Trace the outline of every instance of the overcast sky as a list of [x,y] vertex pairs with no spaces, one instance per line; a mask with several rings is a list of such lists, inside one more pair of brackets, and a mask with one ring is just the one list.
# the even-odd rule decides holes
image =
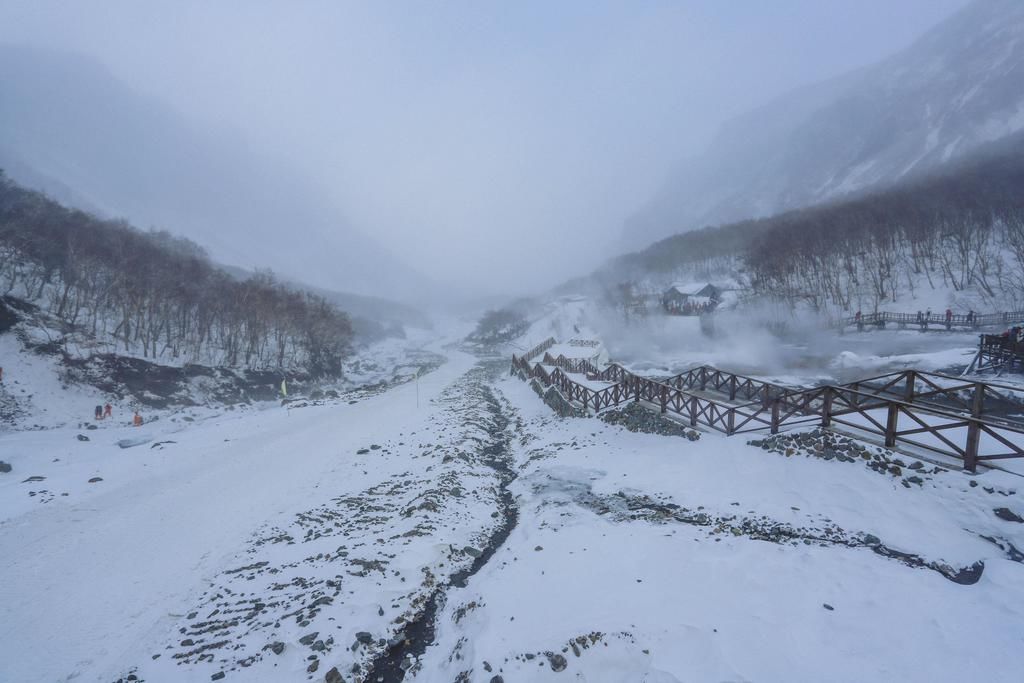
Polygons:
[[962,5],[964,0],[693,0],[674,2],[335,2],[76,0],[0,0],[0,41],[68,48],[93,55],[129,84],[165,100],[195,120],[233,128],[316,178],[355,224],[428,274],[491,290],[522,284],[522,263],[533,263],[541,283],[553,283],[580,273],[617,241],[624,220],[655,191],[675,161],[699,151],[721,122],[794,87],[871,63],[898,49]]

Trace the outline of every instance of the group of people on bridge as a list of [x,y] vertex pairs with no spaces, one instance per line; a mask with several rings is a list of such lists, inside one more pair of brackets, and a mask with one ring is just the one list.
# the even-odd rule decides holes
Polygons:
[[[924,312],[918,310],[916,318],[916,322],[922,330],[927,329],[929,324],[933,322],[931,309],[928,309]],[[944,315],[942,322],[947,330],[951,330],[953,323],[953,312],[951,308],[947,308]],[[965,321],[968,326],[973,326],[975,322],[976,316],[974,311],[970,310],[966,316]]]
[[[943,317],[934,316],[929,308],[924,311],[918,310],[914,321],[922,331],[928,329],[929,325],[933,323],[943,325],[946,330],[951,330],[954,324],[954,314],[952,308],[947,308]],[[974,310],[969,310],[967,314],[957,323],[971,327],[976,327],[979,322],[977,315]],[[863,331],[865,322],[862,311],[858,310],[854,317],[854,321],[859,331]]]

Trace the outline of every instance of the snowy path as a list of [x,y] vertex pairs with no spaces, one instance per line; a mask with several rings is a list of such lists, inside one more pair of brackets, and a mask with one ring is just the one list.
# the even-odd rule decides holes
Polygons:
[[[352,405],[338,404],[286,411],[278,409],[209,421],[170,436],[178,443],[155,450],[146,445],[122,451],[113,444],[119,438],[138,435],[129,429],[93,431],[88,445],[74,441],[74,430],[11,434],[0,441],[4,454],[20,451],[25,457],[13,458],[18,481],[8,476],[0,490],[0,510],[21,509],[28,487],[62,490],[61,470],[51,473],[47,466],[56,452],[65,460],[92,457],[105,463],[104,479],[78,496],[55,500],[4,520],[0,533],[0,681],[102,680],[113,680],[133,645],[163,635],[212,578],[227,567],[242,545],[262,523],[304,510],[346,490],[361,490],[409,466],[397,458],[354,454],[358,446],[388,443],[398,432],[422,429],[439,412],[430,402],[476,362],[471,357],[454,352],[447,364],[419,381],[419,411],[414,382]],[[20,483],[27,474],[41,474],[49,479],[36,485]],[[210,680],[205,670],[195,680]]]

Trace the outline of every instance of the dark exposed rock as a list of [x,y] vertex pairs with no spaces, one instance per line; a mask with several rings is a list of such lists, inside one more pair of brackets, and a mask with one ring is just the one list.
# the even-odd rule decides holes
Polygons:
[[128,438],[119,440],[117,444],[121,449],[126,449],[149,443],[152,439],[144,437],[138,438]]
[[1024,523],[1024,518],[1023,518],[1012,511],[1005,507],[1001,507],[993,510],[994,514],[999,518],[1006,521],[1011,522]]
[[325,677],[325,683],[344,683],[344,679],[340,673],[337,667],[333,667],[332,669],[328,671]]
[[226,677],[224,672],[217,672],[211,676],[211,680],[213,681],[220,680]]
[[925,475],[930,473],[935,474],[937,469],[929,472],[923,463],[916,461],[908,465],[890,450],[866,444],[819,427],[805,432],[773,435],[762,439],[748,441],[748,445],[758,447],[765,451],[791,457],[798,456],[813,457],[828,461],[851,463],[858,461],[879,474],[889,476],[902,477],[904,473],[903,468],[914,470],[915,474],[900,482],[906,488],[911,488],[911,484],[923,485]]
[[319,634],[318,632],[313,632],[304,636],[299,639],[299,643],[303,645],[311,645],[316,639]]
[[369,645],[373,643],[373,639],[372,635],[368,632],[357,632],[356,635],[356,641],[364,645]]
[[8,473],[12,471],[12,466],[8,463],[0,461],[0,473]]
[[606,411],[599,416],[606,423],[620,425],[632,432],[637,432],[673,436],[682,436],[694,442],[700,438],[700,433],[685,427],[681,424],[641,405],[641,403],[628,403],[624,408]]
[[285,649],[285,643],[278,641],[271,644],[270,647],[271,651],[276,655],[282,654]]
[[530,386],[555,413],[562,417],[587,417],[586,410],[577,406],[567,399],[553,386],[545,386],[538,378],[532,378],[530,382]]
[[560,654],[547,653],[547,657],[552,670],[556,672],[560,672],[566,669],[567,665],[567,660]]
[[78,434],[76,437],[78,441],[83,442],[87,442],[91,439],[87,436],[82,434]]
[[100,477],[93,477],[88,480],[88,483],[96,483],[101,482],[104,480]]

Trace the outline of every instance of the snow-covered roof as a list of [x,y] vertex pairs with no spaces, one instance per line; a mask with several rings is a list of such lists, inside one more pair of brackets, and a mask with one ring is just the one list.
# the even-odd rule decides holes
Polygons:
[[[668,294],[675,293],[692,299],[702,294],[700,293],[720,292],[722,289],[710,283],[698,284],[700,283],[681,283],[677,282],[672,284],[664,294]],[[702,297],[707,299],[707,296]]]

